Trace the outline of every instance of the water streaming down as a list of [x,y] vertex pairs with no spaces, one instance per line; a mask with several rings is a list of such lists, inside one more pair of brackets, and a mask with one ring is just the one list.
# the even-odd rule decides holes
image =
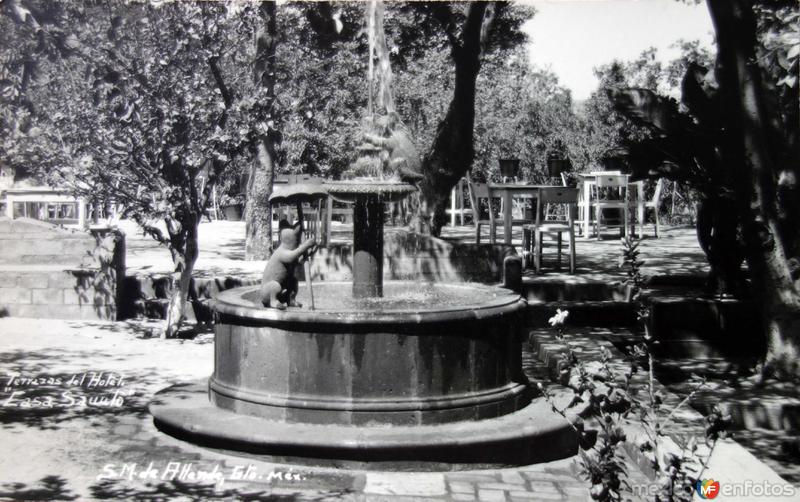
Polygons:
[[362,124],[364,142],[357,148],[358,158],[344,176],[349,179],[357,179],[362,181],[379,180],[389,180],[414,181],[421,177],[419,173],[421,164],[416,146],[408,129],[403,123],[395,108],[392,86],[393,79],[388,46],[383,27],[384,13],[384,3],[373,0],[366,4],[365,12],[369,47],[367,81],[367,112]]
[[364,121],[363,144],[357,148],[358,156],[355,162],[344,174],[345,181],[327,183],[328,192],[334,199],[353,204],[353,297],[358,298],[375,298],[383,296],[383,228],[386,203],[398,203],[416,190],[415,185],[406,182],[416,178],[420,163],[418,154],[408,131],[403,125],[395,110],[391,88],[392,75],[386,38],[383,30],[384,8],[383,2],[372,0],[367,3],[365,12],[369,49],[367,83],[368,100],[367,115]]
[[[369,94],[368,105],[368,115],[373,121],[376,113],[387,114],[395,111],[393,96],[391,88],[392,76],[388,47],[383,27],[384,13],[384,5],[382,1],[372,0],[367,3],[367,12],[366,10],[369,51],[368,78],[368,90]],[[377,61],[377,74],[373,68]]]

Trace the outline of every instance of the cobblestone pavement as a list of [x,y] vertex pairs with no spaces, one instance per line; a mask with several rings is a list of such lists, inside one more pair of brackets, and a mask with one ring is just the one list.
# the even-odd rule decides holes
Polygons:
[[[169,385],[208,377],[213,367],[211,335],[203,335],[194,340],[166,340],[149,338],[153,326],[140,323],[82,322],[4,318],[0,320],[0,375],[2,379],[0,417],[0,499],[207,500],[211,499],[272,500],[477,500],[484,501],[549,500],[572,501],[588,500],[588,484],[579,476],[576,458],[519,468],[442,472],[388,472],[332,465],[309,467],[211,451],[176,440],[156,430],[145,406],[156,391]],[[646,484],[646,479],[636,470],[631,479]]]

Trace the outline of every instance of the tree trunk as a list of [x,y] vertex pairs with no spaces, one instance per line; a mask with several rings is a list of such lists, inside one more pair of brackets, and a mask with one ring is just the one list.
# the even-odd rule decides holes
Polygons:
[[696,224],[698,240],[706,256],[710,266],[710,272],[707,284],[707,290],[709,294],[724,296],[738,296],[744,291],[744,278],[741,267],[744,259],[738,236],[738,210],[735,201],[721,197],[716,194],[706,194],[698,205],[698,211]]
[[480,61],[483,43],[490,29],[494,13],[485,17],[488,5],[483,2],[475,2],[470,4],[460,44],[451,37],[452,52],[456,70],[454,92],[445,117],[439,124],[432,146],[423,159],[423,179],[420,184],[420,203],[412,225],[423,231],[428,227],[432,235],[438,235],[446,221],[445,211],[450,190],[469,170],[474,159],[473,138],[475,111],[476,79],[480,69]]
[[[271,132],[260,135],[255,144],[256,155],[249,174],[245,209],[246,235],[245,255],[247,260],[266,260],[271,253],[272,215],[269,201],[274,177],[275,137]],[[276,2],[261,2],[258,9],[259,16],[263,24],[256,32],[255,40],[254,85],[264,87],[267,91],[267,99],[274,104],[276,29]],[[271,117],[266,117],[264,121],[269,121]]]
[[775,152],[774,142],[784,136],[772,126],[776,122],[769,101],[769,97],[756,57],[756,23],[750,2],[743,0],[709,0],[708,5],[717,35],[719,83],[727,102],[729,132],[734,143],[742,146],[741,160],[730,167],[736,169],[737,197],[743,229],[746,256],[752,282],[754,300],[759,308],[768,342],[767,368],[785,376],[797,376],[800,351],[800,295],[791,275],[789,259],[793,243],[785,242],[779,228],[778,216],[781,212],[776,197],[779,152]]
[[185,310],[190,291],[193,269],[199,254],[198,231],[201,216],[197,215],[185,221],[175,230],[171,230],[171,221],[166,222],[172,243],[171,247],[174,269],[171,280],[171,293],[167,313],[166,326],[163,337],[168,338],[175,337],[180,329],[185,318]]
[[271,141],[267,136],[259,139],[256,146],[257,152],[256,157],[252,163],[248,180],[246,205],[245,206],[246,236],[246,260],[265,260],[269,258],[271,250],[272,218],[271,207],[269,200],[272,189],[274,174],[274,149]]
[[445,117],[439,125],[433,145],[423,162],[423,171],[424,177],[420,185],[421,193],[418,211],[422,221],[417,226],[423,230],[427,224],[432,235],[438,236],[446,221],[445,209],[451,189],[470,168],[474,157],[473,139],[475,86],[477,71],[457,70],[454,95]]

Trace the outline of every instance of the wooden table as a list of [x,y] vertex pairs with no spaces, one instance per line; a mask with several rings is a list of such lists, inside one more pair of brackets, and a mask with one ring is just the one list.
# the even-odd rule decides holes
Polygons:
[[504,242],[510,246],[512,242],[512,202],[514,197],[521,197],[533,199],[538,198],[538,193],[540,188],[552,185],[514,184],[516,183],[489,183],[488,185],[492,197],[497,196],[503,198],[503,212]]
[[[603,173],[596,172],[592,173],[577,173],[582,183],[581,188],[582,203],[584,208],[583,217],[581,224],[583,237],[588,237],[588,231],[590,223],[591,197],[592,188],[596,183],[596,176],[603,174],[613,174],[611,173]],[[639,235],[642,236],[644,231],[644,221],[645,201],[643,196],[644,192],[644,180],[643,180],[628,183],[628,187],[635,187],[637,211],[637,216],[640,226],[640,231]],[[622,175],[628,178],[631,175]],[[629,229],[625,229],[626,235]]]

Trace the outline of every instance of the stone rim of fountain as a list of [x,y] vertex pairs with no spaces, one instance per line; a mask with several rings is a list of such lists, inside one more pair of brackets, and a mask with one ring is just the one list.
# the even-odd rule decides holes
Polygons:
[[[209,301],[209,305],[218,315],[228,318],[245,319],[252,322],[262,321],[272,323],[276,322],[335,323],[346,321],[351,324],[398,323],[406,323],[410,320],[415,323],[444,322],[465,317],[465,309],[469,309],[470,316],[476,319],[483,319],[500,316],[518,310],[520,303],[526,303],[518,294],[508,289],[472,283],[457,284],[437,283],[433,288],[462,288],[485,293],[488,299],[476,299],[473,304],[439,305],[426,309],[414,308],[376,309],[356,311],[345,309],[331,309],[317,308],[312,311],[304,309],[289,309],[285,310],[263,309],[244,297],[257,291],[259,286],[248,286],[222,292],[216,298]],[[340,287],[345,288],[351,283],[342,281],[321,283],[328,287]],[[386,285],[399,284],[408,281],[386,281]]]

